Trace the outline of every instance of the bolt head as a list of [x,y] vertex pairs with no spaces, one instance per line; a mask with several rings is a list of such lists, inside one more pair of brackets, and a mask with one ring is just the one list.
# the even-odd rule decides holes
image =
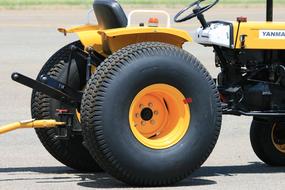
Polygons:
[[42,81],[46,81],[47,79],[47,77],[46,76],[42,76],[41,79]]
[[12,75],[12,78],[17,79],[19,78],[19,75],[16,73]]

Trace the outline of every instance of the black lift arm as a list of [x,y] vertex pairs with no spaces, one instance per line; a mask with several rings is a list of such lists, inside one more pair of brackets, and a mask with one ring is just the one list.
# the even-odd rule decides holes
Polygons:
[[41,77],[40,81],[34,80],[19,73],[13,73],[11,77],[13,80],[21,84],[43,93],[55,99],[65,103],[71,106],[76,108],[80,106],[82,95],[82,93],[74,90],[65,84],[62,83],[54,79],[44,75]]

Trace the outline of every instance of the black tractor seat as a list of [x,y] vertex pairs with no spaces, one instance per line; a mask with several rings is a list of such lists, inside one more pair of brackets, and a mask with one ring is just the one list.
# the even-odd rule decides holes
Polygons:
[[122,28],[127,26],[128,22],[127,16],[126,15],[120,4],[115,0],[95,0],[93,6],[95,14],[96,15],[99,26],[101,29],[105,29]]

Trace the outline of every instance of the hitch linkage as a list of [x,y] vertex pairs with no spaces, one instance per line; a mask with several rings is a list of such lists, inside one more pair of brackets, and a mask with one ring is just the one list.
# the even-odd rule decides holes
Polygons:
[[[84,80],[84,84],[86,84],[85,82],[89,80],[91,75],[91,66],[97,67],[104,59],[104,57],[98,53],[91,47],[87,47],[85,51],[71,44],[70,49],[70,53],[67,64],[67,74],[65,84],[47,75],[41,75],[38,80],[34,80],[30,78],[19,73],[13,73],[11,77],[14,81],[31,88],[37,91],[47,95],[57,100],[75,108],[79,109],[80,107],[82,96],[83,93],[70,87],[68,83],[70,72],[71,66],[75,57],[74,56],[75,54],[80,57],[86,60],[86,78],[81,80]],[[76,62],[78,69],[81,67],[80,63]]]
[[56,129],[56,134],[55,138],[61,140],[69,140],[71,136],[73,136],[77,134],[81,134],[82,130],[81,127],[76,128],[77,125],[75,125],[73,124],[74,120],[74,114],[68,111],[70,110],[66,109],[56,109],[57,113],[56,114],[57,116],[61,122],[65,123],[65,125],[59,126]]

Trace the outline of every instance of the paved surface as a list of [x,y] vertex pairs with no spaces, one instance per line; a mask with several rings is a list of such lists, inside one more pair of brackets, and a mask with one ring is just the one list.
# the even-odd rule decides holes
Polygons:
[[[85,10],[51,10],[35,10],[5,11],[0,9],[0,118],[0,125],[17,120],[30,118],[29,107],[31,90],[14,83],[10,79],[10,75],[14,70],[35,77],[44,62],[58,49],[64,45],[76,39],[76,36],[64,37],[54,30],[58,27],[75,25],[85,22]],[[251,118],[226,116],[223,120],[222,132],[217,145],[214,151],[204,166],[187,179],[168,189],[265,189],[284,189],[285,168],[272,168],[262,164],[254,154],[251,148],[248,136]],[[32,189],[76,189],[99,188],[131,188],[117,181],[105,173],[95,174],[81,174],[61,165],[46,152],[32,130],[21,130],[0,137],[0,190]],[[213,9],[207,14],[208,18],[232,20],[241,15],[248,15],[250,20],[264,20],[264,14],[263,7],[255,8],[220,8]],[[204,63],[211,73],[214,75],[219,71],[214,67],[212,50],[195,44],[188,44],[184,47],[194,54]],[[174,26],[191,31],[199,24],[195,21],[179,25]],[[276,18],[285,21],[284,8],[277,8]],[[172,15],[179,10],[170,10]]]

